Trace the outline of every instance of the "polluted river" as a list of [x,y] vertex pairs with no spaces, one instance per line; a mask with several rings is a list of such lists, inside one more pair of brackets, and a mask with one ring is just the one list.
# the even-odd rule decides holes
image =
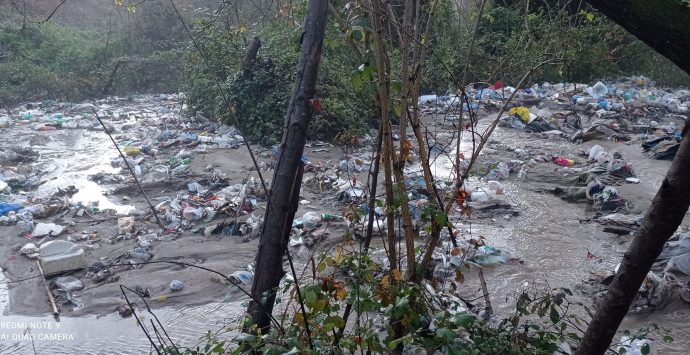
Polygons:
[[[265,198],[246,146],[235,128],[215,123],[202,115],[186,113],[183,94],[112,98],[87,104],[37,103],[10,109],[0,135],[0,180],[8,186],[0,195],[2,206],[19,206],[3,215],[0,237],[0,353],[141,354],[153,349],[127,308],[120,285],[146,294],[146,301],[176,344],[189,347],[202,343],[208,331],[228,337],[235,333],[223,331],[242,317],[248,299],[235,286],[187,264],[204,266],[235,278],[247,291],[251,285],[252,267],[258,243],[255,231],[265,210]],[[673,126],[682,128],[683,114],[632,108],[626,114],[609,114],[580,101],[577,110],[568,105],[530,105],[517,99],[515,106],[531,109],[529,113],[551,128],[529,130],[536,118],[525,118],[526,126],[503,120],[488,141],[466,186],[476,211],[471,220],[453,219],[464,238],[483,236],[487,244],[511,257],[483,269],[495,313],[506,315],[514,309],[517,295],[522,289],[570,288],[576,299],[590,305],[602,289],[599,279],[611,275],[633,237],[626,232],[635,230],[660,185],[671,161],[652,159],[641,146],[661,130],[673,136]],[[374,131],[362,138],[358,147],[346,149],[322,142],[310,142],[305,149],[306,170],[297,218],[306,226],[309,213],[340,215],[345,205],[363,201],[362,187],[356,183],[347,187],[339,179],[352,175],[365,182],[373,148]],[[454,156],[472,156],[473,142],[469,135],[462,135],[459,155],[455,148],[458,113],[451,102],[425,101],[425,123],[430,137],[442,148],[432,149],[432,171],[438,181],[453,181]],[[675,342],[654,341],[659,353],[682,353],[690,347],[690,305],[672,293],[661,307],[643,306],[628,316],[620,329],[636,329],[651,322],[670,330]],[[68,261],[84,270],[44,270],[60,312],[59,320],[54,319],[35,260],[44,258],[47,242],[68,241],[70,250],[83,250],[83,255]],[[625,164],[604,172],[602,190],[614,185],[615,193],[599,207],[587,181],[577,181],[586,172],[606,164],[599,152]],[[479,95],[478,132],[488,127],[496,116],[498,98]],[[264,178],[270,181],[278,149],[251,145]],[[341,242],[347,222],[336,220],[314,248],[324,251]],[[459,294],[468,300],[481,298],[481,288],[475,268],[470,270]],[[163,225],[162,231],[126,165],[132,167]],[[62,291],[55,283],[56,276],[77,278],[81,287]],[[129,294],[136,311],[147,323],[154,318],[135,294]],[[652,125],[645,130],[619,128],[620,116],[640,118],[632,126]],[[567,122],[573,115],[580,118],[579,128],[567,133],[557,121]],[[100,118],[127,158],[123,161],[96,117]],[[410,163],[406,173],[414,183],[421,174],[418,163]],[[293,236],[290,249],[302,257],[304,242]],[[618,213],[613,234],[602,216]],[[600,123],[614,134],[588,134]],[[336,187],[330,192],[313,187],[327,184]],[[521,120],[519,109],[504,116]],[[36,233],[42,223],[48,233]],[[680,229],[690,225],[687,215]],[[560,102],[551,96],[541,101]],[[301,266],[309,258],[297,258]],[[584,137],[571,139],[579,131]]]

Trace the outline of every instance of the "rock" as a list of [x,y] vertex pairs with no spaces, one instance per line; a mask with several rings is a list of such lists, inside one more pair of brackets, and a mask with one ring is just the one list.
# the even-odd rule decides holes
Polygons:
[[44,243],[40,248],[40,260],[45,273],[58,273],[70,270],[80,269],[86,267],[86,262],[83,249],[78,245],[71,242],[60,240],[55,240]]
[[133,312],[129,307],[122,305],[120,305],[115,309],[122,318],[126,318],[131,316]]
[[39,249],[36,245],[32,243],[29,243],[25,245],[20,249],[20,253],[28,257],[33,259],[37,257],[38,257]]
[[140,247],[135,247],[132,251],[127,252],[127,258],[129,259],[130,263],[137,264],[145,263],[149,261],[153,256],[146,248]]
[[63,232],[65,227],[52,223],[38,223],[34,229],[33,233],[33,237],[51,236],[55,236],[59,235]]
[[66,291],[75,291],[83,289],[83,283],[78,279],[74,277],[70,276],[63,277],[58,277],[55,281],[55,285],[60,288]]

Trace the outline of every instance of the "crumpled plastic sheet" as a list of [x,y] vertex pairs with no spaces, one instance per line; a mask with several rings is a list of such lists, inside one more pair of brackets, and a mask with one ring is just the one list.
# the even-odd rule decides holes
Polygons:
[[690,276],[690,232],[686,232],[680,236],[679,241],[670,241],[666,243],[660,255],[656,260],[656,263],[666,263],[665,271],[677,271]]

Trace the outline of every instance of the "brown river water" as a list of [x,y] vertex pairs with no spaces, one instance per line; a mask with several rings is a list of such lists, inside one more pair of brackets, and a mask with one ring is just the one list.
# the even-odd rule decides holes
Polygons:
[[[574,288],[575,284],[589,277],[593,271],[612,270],[627,247],[626,238],[604,233],[601,226],[595,223],[580,221],[594,216],[586,205],[570,204],[553,195],[538,191],[542,187],[539,176],[529,176],[523,181],[512,178],[503,182],[506,200],[516,206],[521,215],[508,220],[499,217],[491,223],[476,223],[472,225],[472,235],[485,235],[488,244],[507,250],[524,261],[524,264],[508,264],[488,269],[485,273],[495,310],[500,313],[509,313],[514,305],[514,294],[526,286]],[[120,318],[115,312],[105,316],[62,317],[58,323],[50,316],[25,316],[12,314],[5,279],[0,273],[0,354],[34,354],[74,354],[138,354],[151,352],[148,341],[133,318]],[[595,144],[619,151],[631,163],[642,183],[635,185],[627,185],[618,189],[623,196],[644,208],[649,204],[671,162],[650,160],[642,154],[639,144],[629,145],[605,141],[573,145],[563,140],[543,140],[511,129],[497,128],[493,140],[515,148],[538,147],[559,154],[583,151]],[[242,304],[245,300],[239,298],[235,301],[180,308],[176,307],[158,308],[155,312],[172,338],[182,346],[192,346],[198,343],[207,331],[217,331],[238,317],[244,309]],[[684,353],[690,348],[690,306],[672,307],[643,316],[629,316],[622,327],[632,330],[651,321],[671,330],[675,341],[671,344],[657,343],[661,354]],[[89,200],[99,194],[98,187],[84,181],[79,188],[89,190]],[[255,257],[251,252],[228,256],[250,262]],[[476,294],[477,280],[469,279],[467,284],[468,294]],[[111,169],[107,163],[90,165],[87,170],[92,171]],[[442,175],[444,164],[442,158],[437,164],[436,173]],[[588,260],[587,251],[597,256],[596,260]],[[469,149],[469,142],[463,142],[463,150]],[[25,332],[29,327],[34,339]],[[128,206],[115,206],[126,211]],[[59,169],[60,160],[56,158],[55,163]],[[151,317],[144,313],[147,322]]]

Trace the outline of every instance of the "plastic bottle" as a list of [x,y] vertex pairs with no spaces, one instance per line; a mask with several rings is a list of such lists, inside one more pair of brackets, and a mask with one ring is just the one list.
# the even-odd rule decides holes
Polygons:
[[594,90],[592,90],[595,95],[600,97],[605,95],[608,93],[608,89],[605,84],[601,83],[603,82],[598,82],[591,88]]
[[552,160],[555,164],[566,167],[568,166],[572,166],[576,163],[575,162],[574,160],[557,157],[553,157]]
[[327,213],[325,213],[321,215],[321,217],[323,221],[341,221],[345,219],[341,216],[333,214]]

